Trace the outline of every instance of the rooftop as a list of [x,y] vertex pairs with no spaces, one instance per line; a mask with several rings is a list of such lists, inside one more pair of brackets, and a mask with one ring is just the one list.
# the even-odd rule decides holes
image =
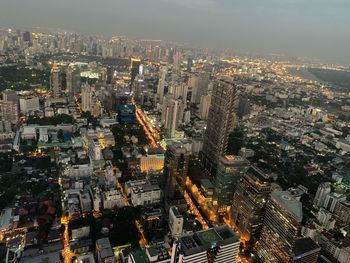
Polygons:
[[306,255],[310,253],[314,253],[321,250],[321,248],[310,238],[299,238],[301,239],[297,239],[295,243],[294,253],[296,258],[299,258]]
[[299,222],[301,222],[303,217],[302,208],[302,203],[294,198],[288,191],[275,191],[271,193],[271,199],[278,203],[281,207],[282,207],[292,216]]
[[212,228],[194,233],[192,236],[184,236],[179,239],[181,246],[182,251],[185,255],[189,255],[193,254],[212,248],[212,247],[226,245],[226,244],[239,242],[239,238],[227,225],[223,225],[223,226]]
[[96,241],[96,247],[98,247],[98,249],[102,258],[112,257],[114,256],[109,239],[107,238],[101,238]]

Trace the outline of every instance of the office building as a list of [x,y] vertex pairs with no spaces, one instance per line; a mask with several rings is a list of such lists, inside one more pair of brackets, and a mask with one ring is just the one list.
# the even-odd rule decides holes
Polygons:
[[214,199],[217,203],[219,209],[219,213],[224,213],[228,211],[232,203],[233,198],[236,187],[241,177],[244,173],[247,168],[248,168],[249,162],[245,159],[239,156],[225,155],[227,156],[220,156],[214,180],[214,185],[215,189],[214,194]]
[[272,190],[271,184],[272,180],[269,176],[256,167],[252,166],[244,173],[239,182],[234,194],[231,211],[231,221],[236,225],[240,232],[244,241],[255,241],[259,238],[263,224],[263,220],[267,201]]
[[59,98],[61,94],[61,85],[60,70],[59,66],[55,63],[54,63],[51,70],[50,83],[51,94],[53,98]]
[[171,206],[169,210],[169,226],[172,237],[179,237],[182,235],[183,229],[184,220],[183,216],[179,213],[178,208],[174,206]]
[[226,153],[228,138],[234,127],[235,123],[234,103],[236,94],[236,88],[234,84],[231,80],[223,79],[217,79],[214,84],[207,122],[207,127],[204,136],[203,147],[202,154],[203,154],[202,158],[207,169],[213,173],[215,170],[220,157]]
[[302,210],[302,204],[290,195],[289,191],[275,191],[271,193],[269,201],[267,203],[262,232],[261,231],[261,236],[257,244],[257,250],[259,258],[264,262],[272,263],[291,262],[293,259],[296,240],[300,235],[301,227],[301,222],[303,217]]
[[226,263],[235,263],[238,254],[240,241],[238,236],[226,225],[221,226],[200,231],[190,235],[180,237],[177,242],[174,242],[172,254],[172,263],[197,263],[201,262]]
[[175,195],[177,189],[182,192],[185,187],[186,178],[187,176],[189,159],[191,152],[184,144],[180,142],[173,141],[168,143],[165,155],[164,178],[165,182],[164,187],[164,195],[166,199],[174,199]]
[[326,183],[321,183],[318,188],[314,199],[314,204],[318,207],[322,207],[325,201],[327,195],[331,193],[331,183],[329,182],[324,182]]

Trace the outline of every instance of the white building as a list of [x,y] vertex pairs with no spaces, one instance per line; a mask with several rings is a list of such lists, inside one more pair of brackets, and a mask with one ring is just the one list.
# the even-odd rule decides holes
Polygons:
[[66,167],[65,171],[64,169],[64,173],[66,176],[73,177],[88,177],[93,175],[93,166],[91,166],[88,164],[81,164],[79,165],[74,165]]
[[97,160],[102,160],[103,158],[102,150],[100,145],[97,139],[91,139],[93,140],[89,140],[88,150],[88,154],[91,159],[96,161]]
[[163,103],[162,107],[162,111],[161,122],[166,130],[167,134],[168,137],[173,138],[180,123],[182,123],[183,119],[184,112],[185,106],[182,100],[176,99],[174,99],[172,94],[167,94]]
[[329,193],[331,194],[327,194],[323,206],[325,208],[329,211],[333,213],[338,202],[344,201],[346,200],[346,196],[342,194],[336,193]]
[[177,208],[178,207],[172,206],[174,207],[170,207],[169,212],[169,226],[171,233],[172,236],[175,237],[179,237],[182,235],[183,231],[183,225],[184,221],[183,217],[179,212]]
[[327,182],[325,183],[320,184],[316,193],[314,200],[314,204],[318,207],[322,207],[325,201],[327,195],[331,193],[331,183]]
[[119,208],[124,206],[125,202],[125,201],[121,193],[117,190],[113,190],[111,191],[106,191],[102,193],[102,198],[103,208],[106,209],[112,209],[116,207],[118,207]]
[[26,114],[33,111],[39,111],[40,109],[39,98],[37,97],[33,97],[29,98],[22,98],[18,101],[20,101],[20,109],[21,113]]
[[159,185],[151,183],[148,179],[145,180],[129,181],[125,183],[126,193],[127,191],[128,196],[130,196],[132,204],[135,206],[139,205],[143,206],[160,203],[161,195],[161,190],[159,186]]

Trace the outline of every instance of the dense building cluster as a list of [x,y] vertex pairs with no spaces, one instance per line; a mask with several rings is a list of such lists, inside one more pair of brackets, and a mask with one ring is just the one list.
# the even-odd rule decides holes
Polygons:
[[101,38],[63,32],[9,30],[0,30],[0,188],[1,204],[0,227],[1,237],[0,254],[8,262],[78,262],[173,263],[208,262],[212,263],[259,262],[284,263],[350,262],[350,162],[349,94],[327,83],[298,76],[291,72],[326,66],[296,61],[285,61],[236,56],[154,40],[131,40],[124,37]]

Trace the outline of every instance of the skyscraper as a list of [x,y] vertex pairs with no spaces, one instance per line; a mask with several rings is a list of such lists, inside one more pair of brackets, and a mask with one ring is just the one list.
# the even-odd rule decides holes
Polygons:
[[188,85],[191,90],[192,90],[191,101],[193,103],[200,103],[201,96],[206,95],[208,91],[209,81],[209,74],[205,73],[198,73],[194,74],[191,74],[191,75],[188,81]]
[[200,100],[199,117],[203,120],[207,120],[208,118],[209,110],[211,103],[211,95],[203,95]]
[[258,255],[263,262],[270,263],[292,262],[294,257],[294,252],[296,240],[300,236],[301,222],[303,217],[302,210],[302,204],[293,197],[286,191],[276,191],[271,193],[271,195],[266,207],[266,211],[260,239],[257,244],[257,249]]
[[139,68],[141,64],[141,58],[137,57],[132,57],[131,60],[130,69],[131,81],[131,85],[132,85],[136,77],[139,73]]
[[92,101],[93,96],[94,88],[87,84],[83,86],[81,92],[81,101],[82,99],[81,107],[82,111],[86,112],[87,111],[91,111]]
[[242,238],[246,241],[252,240],[254,242],[259,238],[263,223],[263,220],[266,204],[272,189],[271,183],[272,179],[256,167],[253,166],[248,168],[248,169],[241,178],[234,194],[231,211],[231,220],[237,227],[242,235]]
[[174,199],[177,188],[181,191],[185,188],[185,185],[188,169],[189,158],[191,153],[190,149],[188,149],[186,145],[180,142],[173,141],[168,143],[165,155],[164,176],[164,192],[165,198],[170,200]]
[[171,138],[175,137],[175,133],[180,123],[182,122],[185,108],[183,101],[180,99],[174,99],[172,94],[166,94],[164,102],[163,100],[162,110],[161,123],[163,124],[166,131],[166,136],[170,138]]
[[61,94],[61,90],[60,75],[60,70],[59,66],[55,63],[54,63],[52,68],[51,71],[50,83],[51,93],[54,99],[55,98],[59,98]]
[[80,76],[80,72],[78,68],[73,64],[70,64],[67,69],[66,76],[66,82],[67,92],[70,97],[74,97],[76,94],[80,93],[81,81]]
[[236,88],[233,82],[227,79],[217,79],[214,84],[211,101],[211,105],[209,111],[206,131],[204,135],[204,140],[203,144],[202,157],[205,165],[209,171],[213,172],[219,160],[220,156],[223,156],[226,152],[229,134],[233,130],[235,123],[234,103],[236,94]]
[[331,183],[329,182],[324,182],[326,183],[321,183],[318,188],[314,199],[314,204],[318,207],[322,207],[325,201],[327,195],[331,193]]
[[157,90],[157,96],[159,99],[159,101],[162,105],[163,101],[164,93],[165,83],[167,72],[167,67],[168,66],[164,65],[160,67],[160,73],[158,85]]
[[249,163],[247,160],[239,156],[226,155],[228,156],[220,156],[215,176],[214,184],[215,188],[214,195],[214,200],[217,200],[219,211],[219,213],[223,213],[227,212],[232,204],[235,189],[241,177],[244,173]]

